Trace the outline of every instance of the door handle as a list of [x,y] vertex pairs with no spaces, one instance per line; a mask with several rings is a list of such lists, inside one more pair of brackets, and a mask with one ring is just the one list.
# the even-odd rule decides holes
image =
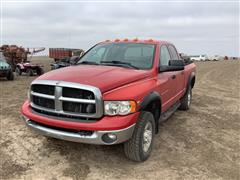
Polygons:
[[176,75],[172,75],[172,77],[170,78],[175,79],[176,77]]

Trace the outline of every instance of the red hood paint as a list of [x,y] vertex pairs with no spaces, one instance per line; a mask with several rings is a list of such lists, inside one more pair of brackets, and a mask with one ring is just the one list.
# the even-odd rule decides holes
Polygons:
[[54,80],[72,82],[90,85],[97,87],[101,90],[102,93],[132,82],[134,82],[138,80],[142,80],[150,76],[152,71],[138,70],[113,66],[108,66],[86,65],[76,65],[78,66],[73,66],[51,71],[39,77],[38,80]]

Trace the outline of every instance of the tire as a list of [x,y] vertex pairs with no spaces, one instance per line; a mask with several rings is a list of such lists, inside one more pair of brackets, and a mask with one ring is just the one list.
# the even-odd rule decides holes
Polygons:
[[7,80],[12,80],[10,81],[14,80],[14,75],[12,71],[10,71],[7,77]]
[[44,75],[44,70],[42,68],[38,68],[40,69],[36,69],[38,70],[36,71],[38,76],[42,75],[43,73]]
[[28,68],[26,71],[27,76],[33,76],[33,74],[34,74],[32,69]]
[[[140,162],[144,161],[148,159],[151,153],[153,145],[153,142],[155,134],[155,121],[152,113],[143,111],[140,115],[137,123],[135,127],[134,132],[131,139],[124,143],[124,150],[126,157],[127,157],[131,160],[135,161]],[[144,140],[144,136],[146,140],[145,142]],[[149,141],[151,142],[146,142]]]
[[18,74],[20,76],[22,73],[21,69],[18,67],[16,67],[15,71],[17,76]]
[[181,110],[185,110],[185,111],[189,109],[191,104],[192,96],[192,89],[190,85],[186,93],[183,98],[182,98],[180,107],[178,108]]

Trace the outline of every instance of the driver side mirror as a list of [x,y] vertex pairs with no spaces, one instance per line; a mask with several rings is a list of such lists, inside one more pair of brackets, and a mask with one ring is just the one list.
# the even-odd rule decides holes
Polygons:
[[159,68],[159,72],[175,71],[180,71],[184,70],[184,68],[185,64],[183,60],[171,60],[170,59],[169,64],[168,66],[160,66]]

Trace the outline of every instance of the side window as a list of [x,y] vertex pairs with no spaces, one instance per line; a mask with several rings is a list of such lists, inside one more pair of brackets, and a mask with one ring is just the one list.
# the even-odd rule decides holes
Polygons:
[[171,45],[167,46],[169,47],[169,50],[172,56],[172,60],[178,60],[179,58],[175,48]]
[[167,65],[168,67],[169,63],[170,58],[171,60],[170,56],[167,46],[163,45],[162,47],[161,45],[160,54],[160,65],[162,66],[166,66]]

